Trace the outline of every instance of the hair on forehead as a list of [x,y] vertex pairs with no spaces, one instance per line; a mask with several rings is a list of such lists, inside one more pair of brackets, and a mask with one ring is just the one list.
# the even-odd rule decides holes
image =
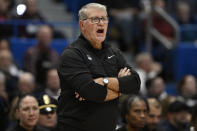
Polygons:
[[85,5],[79,10],[78,16],[80,21],[81,20],[86,19],[88,17],[87,14],[87,10],[91,8],[97,9],[101,9],[105,11],[107,15],[107,11],[106,6],[98,3],[90,3]]
[[32,97],[37,101],[36,97],[32,94],[27,94],[29,93],[25,94],[21,94],[17,97],[19,98],[17,102],[17,109],[21,108],[20,107],[20,105],[23,99],[27,97],[27,96]]

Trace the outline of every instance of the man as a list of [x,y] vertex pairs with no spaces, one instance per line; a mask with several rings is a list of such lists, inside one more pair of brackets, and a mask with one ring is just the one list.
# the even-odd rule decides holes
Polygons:
[[46,94],[44,94],[42,95],[38,98],[40,113],[38,121],[38,125],[47,129],[52,130],[50,131],[55,130],[55,129],[57,122],[57,115],[56,111],[57,107],[57,101],[51,97]]
[[54,98],[54,99],[58,99],[60,92],[60,83],[58,73],[57,74],[57,70],[56,68],[52,68],[48,70],[46,78],[46,84],[45,93]]
[[147,123],[145,127],[146,131],[157,131],[157,128],[158,124],[160,121],[161,114],[162,110],[161,106],[158,100],[154,98],[149,98],[148,101],[149,108],[149,112],[147,118]]
[[50,47],[52,39],[52,31],[50,27],[46,25],[41,25],[37,34],[37,39],[38,41],[36,45],[28,49],[24,56],[24,69],[34,74],[36,78],[36,83],[43,86],[46,79],[46,74],[47,70],[53,66],[54,64],[55,66],[58,58],[58,53]]
[[61,131],[65,130],[72,131],[115,131],[116,122],[118,115],[118,98],[121,93],[138,93],[140,86],[140,80],[138,75],[133,69],[128,66],[119,51],[115,49],[112,49],[109,45],[104,42],[106,35],[108,23],[106,8],[105,6],[100,4],[95,3],[91,3],[82,7],[79,12],[79,26],[82,33],[79,38],[68,47],[61,55],[59,64],[58,69],[58,74],[60,79],[61,91],[58,103],[58,130]]
[[19,77],[18,82],[18,86],[19,92],[23,94],[28,93],[34,93],[36,86],[35,87],[35,82],[33,74],[29,72],[26,72],[22,73]]
[[173,102],[169,105],[167,115],[167,120],[164,121],[159,124],[159,126],[160,130],[158,131],[190,131],[189,122],[190,124],[191,118],[191,114],[189,112],[189,108],[184,102],[176,100],[176,101]]

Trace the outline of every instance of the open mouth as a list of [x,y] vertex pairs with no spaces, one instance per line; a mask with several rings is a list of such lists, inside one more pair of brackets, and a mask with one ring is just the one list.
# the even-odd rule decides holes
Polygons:
[[104,29],[99,29],[98,28],[97,33],[101,33],[101,35],[104,31]]

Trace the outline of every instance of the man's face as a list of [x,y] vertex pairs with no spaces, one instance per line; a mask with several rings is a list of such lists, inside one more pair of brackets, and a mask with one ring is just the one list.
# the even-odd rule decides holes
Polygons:
[[178,127],[180,129],[185,127],[187,123],[188,124],[191,120],[191,114],[186,111],[180,111],[182,112],[178,112],[174,113],[174,119],[173,120],[175,124],[175,127]]
[[108,20],[105,22],[104,22],[100,19],[100,22],[98,23],[94,23],[93,20],[94,18],[102,18],[107,19],[107,15],[105,11],[101,9],[91,8],[90,7],[87,11],[88,17],[86,20],[80,20],[80,22],[79,22],[81,30],[85,38],[90,41],[93,46],[94,47],[98,47],[95,45],[100,44],[105,40],[106,36],[107,29],[108,25]]
[[156,129],[157,126],[160,120],[161,114],[161,108],[157,108],[152,105],[149,105],[150,111],[148,114],[147,119],[147,125],[150,130]]
[[51,128],[55,127],[57,122],[57,116],[56,111],[53,112],[45,114],[40,114],[39,121],[38,119],[38,124],[44,127]]
[[145,102],[141,100],[137,101],[139,100],[137,100],[133,102],[130,110],[128,115],[126,115],[126,117],[130,126],[136,128],[143,128],[145,124],[147,115],[147,108]]
[[47,87],[53,90],[58,90],[60,87],[60,83],[57,71],[56,69],[52,69],[54,70],[49,70],[48,74],[47,75]]
[[50,28],[51,27],[45,26],[41,26],[39,31],[37,35],[38,40],[41,45],[42,43],[42,46],[47,47],[49,47],[51,43],[52,39],[52,32]]
[[20,125],[25,128],[27,128],[34,127],[36,124],[38,120],[39,116],[39,110],[38,103],[34,97],[30,96],[25,96],[27,97],[23,98],[19,106],[20,106],[18,112],[17,110],[19,117],[20,121]]

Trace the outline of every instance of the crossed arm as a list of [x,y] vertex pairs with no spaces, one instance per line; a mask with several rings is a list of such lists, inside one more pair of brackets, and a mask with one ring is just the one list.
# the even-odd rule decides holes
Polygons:
[[[114,99],[118,97],[119,95],[120,97],[119,88],[119,83],[117,78],[115,77],[108,77],[106,78],[110,81],[109,82],[107,86],[107,94],[105,98],[105,101],[109,101]],[[126,76],[131,75],[130,69],[129,69],[125,67],[126,68],[124,68],[119,71],[118,78]],[[98,78],[94,79],[94,82],[103,86],[104,86],[103,77]],[[81,97],[79,98],[80,102],[81,100],[85,100],[85,99]],[[77,94],[76,92],[76,98],[78,98],[79,96],[78,92]]]

